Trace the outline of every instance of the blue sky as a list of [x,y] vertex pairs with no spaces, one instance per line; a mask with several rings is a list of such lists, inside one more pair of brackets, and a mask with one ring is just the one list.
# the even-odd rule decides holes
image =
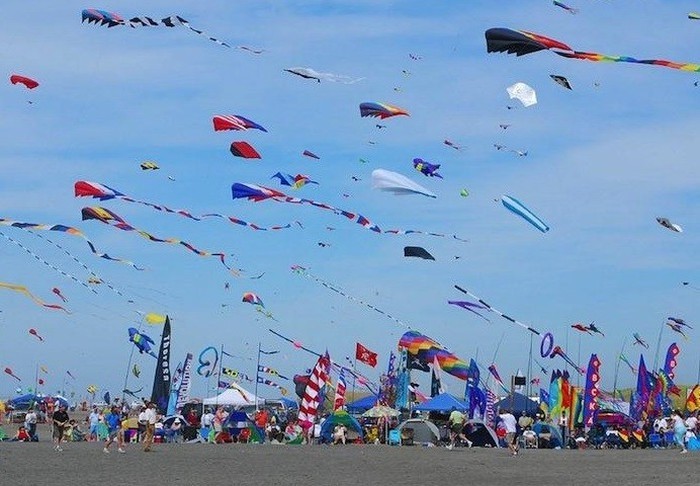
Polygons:
[[[680,282],[699,282],[698,239],[697,97],[696,74],[650,66],[581,62],[542,52],[523,57],[486,53],[483,31],[493,26],[523,29],[557,38],[580,50],[697,63],[698,24],[686,19],[695,2],[570,1],[581,13],[572,16],[548,2],[441,2],[437,5],[402,1],[207,2],[207,8],[185,1],[116,1],[95,6],[69,0],[5,6],[5,16],[13,20],[0,33],[0,62],[7,77],[14,72],[36,78],[42,85],[31,93],[8,82],[1,88],[0,217],[24,221],[73,225],[82,229],[101,250],[147,266],[143,272],[95,258],[79,238],[50,235],[136,303],[99,287],[97,296],[43,265],[8,241],[0,239],[1,281],[21,284],[48,301],[55,286],[66,295],[72,315],[42,309],[17,293],[0,291],[0,360],[32,387],[37,363],[48,367],[46,391],[62,388],[65,369],[78,377],[72,388],[81,396],[88,384],[119,394],[131,348],[125,330],[139,321],[137,311],[167,313],[173,317],[173,363],[210,345],[224,345],[228,352],[253,359],[258,342],[283,352],[265,364],[291,375],[312,366],[313,359],[267,333],[268,326],[342,361],[358,341],[380,353],[381,369],[405,328],[290,271],[295,263],[443,343],[465,360],[476,355],[487,366],[502,335],[496,363],[503,377],[527,366],[528,334],[491,314],[491,325],[445,303],[462,297],[452,285],[467,287],[499,309],[543,331],[551,331],[563,346],[571,323],[595,321],[607,336],[581,336],[581,365],[592,351],[600,354],[604,387],[612,388],[616,355],[627,337],[627,357],[638,361],[639,347],[630,348],[631,333],[638,332],[651,343],[650,362],[661,325],[670,314],[697,323],[699,293]],[[153,243],[95,222],[80,222],[80,209],[98,202],[72,198],[73,183],[80,179],[104,183],[133,197],[199,213],[219,212],[267,226],[300,220],[304,226],[277,232],[256,232],[214,220],[195,222],[120,201],[102,203],[135,226],[161,237],[176,237],[208,250],[232,253],[245,276],[235,279],[214,259],[201,258],[178,247]],[[277,171],[307,174],[321,183],[288,193],[359,212],[383,228],[419,229],[458,235],[470,242],[420,236],[377,235],[313,207],[231,200],[231,183],[246,182],[278,187],[268,178]],[[117,11],[124,17],[181,15],[197,27],[232,44],[265,48],[262,56],[218,46],[182,28],[110,29],[80,24],[80,10],[86,7]],[[437,200],[416,196],[398,197],[371,189],[370,173],[378,167],[403,173],[438,194]],[[0,229],[48,261],[84,281],[87,272],[53,246],[18,229]],[[412,116],[385,120],[386,129],[375,129],[376,120],[359,118],[358,104],[364,101],[388,102],[406,108]],[[543,235],[493,201],[503,193],[519,198],[551,226]],[[264,125],[269,132],[212,132],[213,114],[240,114]],[[282,71],[295,65],[366,79],[354,85],[308,81]],[[513,109],[504,89],[519,80],[536,88],[540,102],[535,107]],[[695,382],[698,363],[691,352],[696,330],[687,342],[680,338],[679,383]],[[252,162],[231,157],[227,146],[236,139],[251,142],[264,158]],[[270,321],[239,301],[244,291],[256,292],[279,322]],[[443,180],[426,178],[411,168],[414,156],[442,165]],[[142,380],[130,378],[129,387],[150,389],[154,359],[137,355]],[[423,246],[437,258],[435,262],[403,258],[405,245]],[[685,233],[674,234],[655,223],[658,215],[683,225]],[[254,361],[231,359],[225,365],[253,374]],[[13,395],[17,381],[0,377],[0,396]],[[493,149],[494,142],[530,152],[526,158]],[[548,74],[566,75],[575,89],[566,92]],[[568,353],[577,358],[579,337],[570,331]],[[156,160],[161,170],[142,173],[139,162]],[[193,394],[206,395],[206,383],[196,377]],[[446,138],[467,147],[459,152],[441,144]],[[679,337],[664,329],[661,349]],[[633,375],[622,367],[620,384],[632,385]],[[322,156],[319,162],[300,156],[306,148]],[[460,393],[463,385],[450,377],[447,388]],[[46,340],[42,344],[26,332],[35,327]]]

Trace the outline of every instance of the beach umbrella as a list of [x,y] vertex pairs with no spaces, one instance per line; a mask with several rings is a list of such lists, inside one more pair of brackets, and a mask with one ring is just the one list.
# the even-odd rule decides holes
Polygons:
[[368,410],[362,414],[362,417],[369,418],[392,417],[398,417],[401,412],[390,407],[382,405],[378,405]]

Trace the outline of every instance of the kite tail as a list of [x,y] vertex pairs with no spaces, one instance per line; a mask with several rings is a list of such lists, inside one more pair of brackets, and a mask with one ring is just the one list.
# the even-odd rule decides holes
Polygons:
[[173,16],[162,19],[161,21],[165,26],[172,27],[176,25],[181,25],[185,27],[196,34],[201,35],[213,42],[224,47],[231,48],[229,44],[216,38],[212,37],[201,30],[195,28],[191,26],[187,20],[179,16]]
[[4,288],[10,290],[22,293],[33,301],[38,305],[51,309],[62,310],[68,314],[72,314],[68,310],[61,306],[56,304],[49,304],[40,299],[33,294],[24,286],[14,284],[4,283],[0,282],[0,288]]

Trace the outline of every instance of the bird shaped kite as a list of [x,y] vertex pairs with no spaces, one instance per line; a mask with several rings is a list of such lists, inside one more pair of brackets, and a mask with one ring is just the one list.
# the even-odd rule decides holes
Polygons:
[[605,336],[603,332],[599,329],[597,327],[594,322],[591,322],[588,326],[588,330],[602,335],[603,336]]

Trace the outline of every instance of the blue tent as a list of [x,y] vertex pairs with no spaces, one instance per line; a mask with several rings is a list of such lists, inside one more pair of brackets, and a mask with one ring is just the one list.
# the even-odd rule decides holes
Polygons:
[[533,415],[539,408],[539,404],[533,400],[519,393],[515,392],[514,393],[505,397],[494,404],[494,410],[500,410],[505,409],[510,410],[513,415],[517,418],[524,411],[529,415]]
[[346,403],[346,408],[349,413],[363,413],[368,410],[375,406],[377,402],[377,396],[373,395],[369,395],[350,403]]
[[[13,398],[7,402],[12,408],[19,410],[27,410],[30,406],[34,406],[45,401],[49,396],[41,394],[36,395],[30,393]],[[52,397],[55,403],[68,407],[69,404],[65,398],[56,395]]]
[[294,400],[283,397],[279,398],[285,405],[288,409],[298,409],[298,405],[296,401]]
[[441,412],[449,412],[454,408],[457,410],[464,412],[469,410],[469,405],[455,396],[448,393],[444,393],[434,397],[427,401],[413,408],[416,411]]
[[363,429],[359,422],[345,411],[340,410],[333,413],[333,414],[326,418],[321,427],[321,436],[324,442],[332,442],[332,436],[335,426],[341,424],[346,426],[348,430],[353,429],[362,439],[363,435]]

